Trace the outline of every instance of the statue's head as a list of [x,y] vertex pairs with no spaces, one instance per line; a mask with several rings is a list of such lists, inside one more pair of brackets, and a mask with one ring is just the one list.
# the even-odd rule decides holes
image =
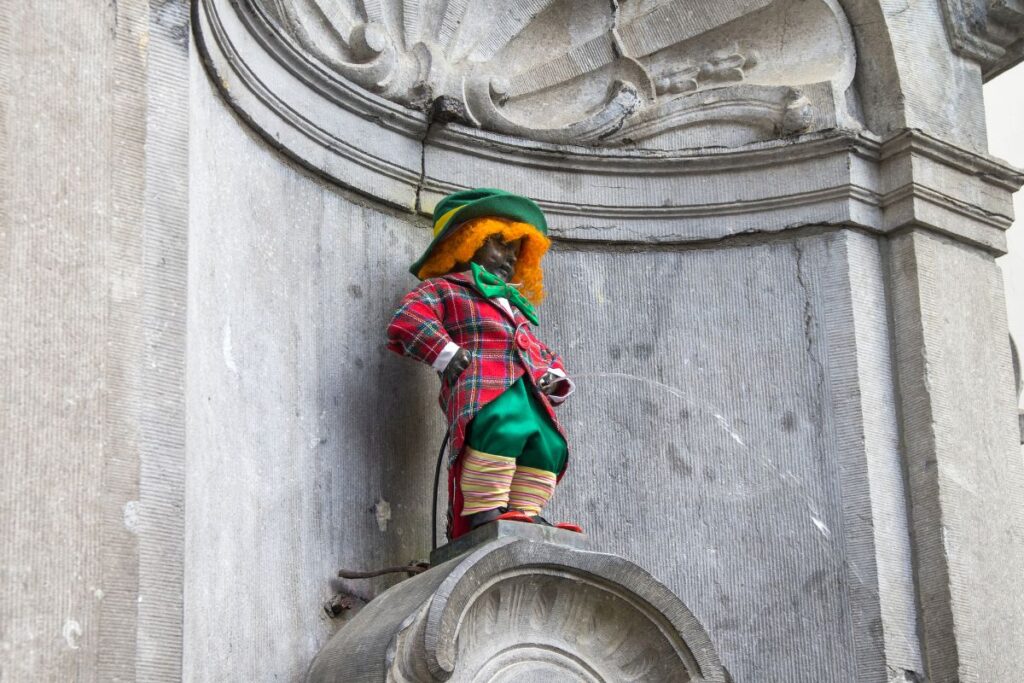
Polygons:
[[528,198],[494,189],[482,188],[454,193],[439,201],[434,212],[434,238],[424,254],[409,270],[421,280],[468,269],[470,263],[476,263],[502,279],[520,285],[522,294],[536,304],[543,298],[543,278],[541,261],[550,244],[546,221],[539,207]]
[[[505,282],[511,281],[516,273],[516,267],[525,237],[510,239],[500,232],[495,232],[487,236],[481,245],[468,260],[479,265]],[[454,270],[458,271],[467,269],[469,265],[465,263],[460,263],[455,266]]]

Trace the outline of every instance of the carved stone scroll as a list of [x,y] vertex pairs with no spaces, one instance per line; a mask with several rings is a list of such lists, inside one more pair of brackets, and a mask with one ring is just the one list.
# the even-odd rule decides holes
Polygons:
[[[842,105],[853,78],[855,52],[849,26],[836,0],[654,0],[625,3],[572,3],[565,0],[446,2],[439,0],[404,0],[394,3],[365,0],[246,0],[237,6],[264,41],[285,41],[301,58],[311,60],[331,80],[343,80],[405,107],[423,111],[439,96],[464,102],[467,124],[527,139],[554,143],[607,146],[628,144],[654,148],[699,147],[713,127],[717,144],[735,145],[815,129],[858,126],[856,117]],[[797,88],[814,85],[813,96],[805,95],[802,126],[792,128],[787,107],[779,105]],[[696,92],[719,91],[716,97],[692,97]],[[240,61],[256,61],[239,51]]]

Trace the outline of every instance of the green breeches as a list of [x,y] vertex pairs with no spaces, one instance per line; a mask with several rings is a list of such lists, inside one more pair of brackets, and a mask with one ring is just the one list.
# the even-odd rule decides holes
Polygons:
[[558,474],[564,469],[567,457],[567,444],[552,422],[545,407],[527,384],[527,380],[521,377],[503,393],[479,411],[468,426],[466,444],[474,450],[494,455],[515,458],[517,467],[528,467]]

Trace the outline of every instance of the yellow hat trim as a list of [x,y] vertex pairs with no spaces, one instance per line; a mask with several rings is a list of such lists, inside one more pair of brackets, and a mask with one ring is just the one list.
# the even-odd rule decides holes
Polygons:
[[443,215],[435,222],[433,232],[435,238],[440,234],[451,219],[457,212],[463,208],[464,205],[450,210]]

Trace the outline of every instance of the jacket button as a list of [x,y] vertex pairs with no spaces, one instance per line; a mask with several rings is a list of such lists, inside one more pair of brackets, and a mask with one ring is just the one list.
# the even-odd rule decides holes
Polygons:
[[521,349],[526,350],[530,347],[530,342],[526,335],[522,333],[517,335],[517,344]]

